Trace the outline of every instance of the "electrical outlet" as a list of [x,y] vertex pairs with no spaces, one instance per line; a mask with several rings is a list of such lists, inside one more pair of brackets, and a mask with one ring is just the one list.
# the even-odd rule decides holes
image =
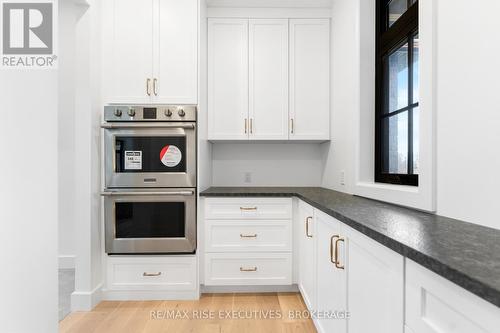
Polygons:
[[250,172],[245,172],[244,175],[244,183],[248,183],[246,184],[252,183],[252,173]]
[[341,171],[340,172],[340,185],[345,185],[345,171],[343,170]]

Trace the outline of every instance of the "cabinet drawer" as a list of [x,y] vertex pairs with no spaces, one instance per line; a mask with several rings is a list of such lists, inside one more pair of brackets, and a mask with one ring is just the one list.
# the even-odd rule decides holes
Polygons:
[[292,219],[292,198],[209,198],[205,200],[205,217],[208,219],[269,219]]
[[107,287],[111,290],[169,290],[178,291],[195,290],[197,281],[196,257],[192,256],[166,257],[161,256],[155,257],[113,257],[108,257],[108,265]]
[[224,253],[208,253],[205,257],[205,285],[211,286],[222,285],[290,285],[292,280],[292,265],[290,253]]
[[207,252],[236,252],[279,251],[285,252],[291,251],[292,229],[290,220],[250,220],[230,221],[224,220],[220,221],[216,220],[206,220],[205,234],[206,248]]

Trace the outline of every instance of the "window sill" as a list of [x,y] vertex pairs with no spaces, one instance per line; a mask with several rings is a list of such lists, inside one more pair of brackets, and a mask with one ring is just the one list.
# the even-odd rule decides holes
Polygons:
[[423,194],[420,188],[415,186],[398,185],[370,182],[357,182],[354,190],[354,194],[360,196],[376,200],[383,201],[403,206],[431,212],[435,210],[432,199],[422,195]]

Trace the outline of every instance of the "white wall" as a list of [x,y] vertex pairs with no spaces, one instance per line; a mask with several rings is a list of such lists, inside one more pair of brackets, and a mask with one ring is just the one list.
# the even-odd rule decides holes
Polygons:
[[101,53],[101,1],[95,0],[88,0],[89,6],[80,7],[81,12],[76,28],[76,80],[75,111],[78,116],[75,126],[75,172],[77,176],[75,190],[75,199],[76,260],[75,291],[72,295],[72,310],[90,310],[100,301],[100,288],[102,284],[103,226],[101,219],[100,199],[101,183],[101,149],[100,124],[103,107],[101,92],[101,82],[102,76],[100,51]]
[[[359,39],[357,35],[359,22],[357,13],[359,6],[356,1],[335,0],[333,4],[332,12],[331,53],[332,58],[331,69],[331,142],[322,145],[324,157],[324,173],[322,179],[322,186],[336,190],[351,193],[353,192],[354,176],[355,140],[355,108],[359,99],[357,86],[359,82],[355,74],[359,71],[357,59],[354,55]],[[341,172],[344,172],[344,185],[341,184]]]
[[437,39],[438,68],[437,161],[437,181],[438,214],[466,220],[500,229],[500,221],[498,214],[500,179],[500,109],[498,98],[500,91],[500,46],[498,42],[500,2],[492,0],[475,3],[480,10],[471,21],[471,2],[464,0],[438,0]]
[[[323,157],[320,144],[272,143],[218,143],[213,145],[213,186],[320,186],[323,170]],[[252,182],[246,183],[244,178],[246,172],[251,172]]]
[[199,0],[199,14],[200,18],[199,37],[199,68],[198,115],[198,187],[201,192],[212,185],[212,144],[207,140],[208,136],[208,128],[206,125],[208,122],[207,110],[208,80],[207,50],[208,34],[207,29],[208,29],[206,13],[207,9],[205,0]]
[[0,332],[56,332],[58,319],[57,286],[57,228],[58,146],[57,137],[58,75],[57,70],[38,70],[5,70],[0,73],[0,99],[2,106],[0,125],[0,140],[2,147],[0,170],[0,258],[1,267],[0,282]]
[[[500,2],[488,1],[488,6],[481,10],[481,20],[470,25],[470,1],[438,0],[437,5],[435,43],[437,50],[435,59],[437,88],[435,93],[437,97],[436,111],[437,155],[437,213],[443,215],[497,228],[500,224],[496,212],[498,197],[497,190],[500,186],[500,179],[497,175],[500,165],[499,149],[500,145],[500,113],[496,99],[500,86],[496,77],[500,71],[500,59],[496,55],[500,50],[495,32],[500,29],[500,23],[494,16],[500,9]],[[355,179],[352,175],[355,171],[356,129],[360,107],[373,101],[359,99],[360,83],[352,80],[353,73],[360,70],[356,62],[359,56],[360,24],[360,4],[364,0],[334,0],[333,15],[333,50],[332,143],[330,147],[325,146],[325,166],[322,186],[350,193],[354,192]],[[346,170],[346,187],[339,184],[340,170]]]
[[58,189],[59,211],[59,233],[58,238],[59,268],[69,268],[74,266],[74,259],[76,251],[75,244],[75,181],[76,177],[75,168],[75,79],[76,25],[78,12],[73,2],[61,1],[59,5],[59,79],[60,83],[58,93],[59,104],[58,111],[58,170],[59,184]]

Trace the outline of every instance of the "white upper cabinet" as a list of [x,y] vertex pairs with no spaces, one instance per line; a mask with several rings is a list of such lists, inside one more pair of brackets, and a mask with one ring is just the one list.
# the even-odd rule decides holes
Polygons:
[[104,73],[105,103],[138,104],[161,103],[184,104],[197,104],[197,45],[198,17],[197,0],[105,0],[104,5],[103,17],[104,45]]
[[257,140],[288,140],[288,19],[251,19],[249,23],[249,127],[250,139]]
[[107,0],[104,4],[105,8],[104,31],[106,35],[104,39],[105,55],[104,59],[105,81],[104,85],[107,103],[146,103],[150,102],[153,66],[153,0]]
[[228,140],[235,140],[248,139],[249,132],[248,109],[248,19],[209,19],[208,24],[208,122],[208,133],[209,139]]
[[329,19],[234,19],[218,18],[209,20],[208,67],[209,140],[275,140],[326,141],[330,139],[330,26]]
[[158,0],[158,9],[154,14],[159,23],[154,25],[158,27],[155,44],[154,79],[156,78],[157,93],[153,95],[156,103],[197,104],[197,55],[198,33],[197,0]]
[[290,23],[290,140],[330,140],[330,123],[329,119],[330,109],[330,23],[328,19],[292,19]]

